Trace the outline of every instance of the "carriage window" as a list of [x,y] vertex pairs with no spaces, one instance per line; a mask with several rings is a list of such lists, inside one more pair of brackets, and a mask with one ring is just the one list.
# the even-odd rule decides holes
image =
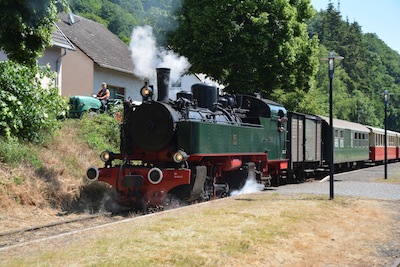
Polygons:
[[367,147],[368,143],[368,138],[367,134],[363,134],[363,147]]
[[389,136],[389,146],[394,146],[394,136]]
[[352,132],[350,136],[351,136],[351,138],[350,143],[351,141],[350,146],[352,149],[354,146],[354,136]]

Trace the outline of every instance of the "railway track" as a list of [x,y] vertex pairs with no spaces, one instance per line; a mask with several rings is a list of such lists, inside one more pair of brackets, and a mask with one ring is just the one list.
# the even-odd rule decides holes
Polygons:
[[137,211],[133,212],[128,210],[123,210],[115,214],[110,212],[97,214],[80,216],[76,218],[51,223],[32,226],[30,227],[13,230],[2,232],[0,232],[0,251],[16,246],[21,245],[64,234],[78,231],[86,229],[128,219],[162,211],[165,209],[162,207],[158,207],[156,208],[150,209],[145,212],[141,211]]
[[0,250],[6,249],[13,246],[30,242],[74,231],[81,230],[87,228],[109,223],[119,221],[127,218],[129,216],[111,216],[111,214],[97,214],[93,215],[89,215],[83,216],[73,219],[67,220],[46,224],[39,225],[26,228],[9,231],[4,232],[0,233]]

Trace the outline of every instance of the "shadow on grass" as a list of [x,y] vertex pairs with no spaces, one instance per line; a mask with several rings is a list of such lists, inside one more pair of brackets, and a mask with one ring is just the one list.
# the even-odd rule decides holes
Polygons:
[[51,168],[41,167],[35,171],[36,176],[44,182],[46,186],[44,194],[46,194],[49,203],[52,208],[61,210],[58,214],[63,215],[74,213],[76,214],[87,213],[91,214],[105,211],[105,203],[114,197],[114,190],[108,185],[104,183],[98,182],[84,183],[83,185],[81,180],[71,181],[70,184],[66,184],[66,182],[61,180],[62,175],[62,171]]

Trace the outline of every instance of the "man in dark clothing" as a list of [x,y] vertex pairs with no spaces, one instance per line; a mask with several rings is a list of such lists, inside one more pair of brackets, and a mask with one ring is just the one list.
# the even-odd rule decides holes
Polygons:
[[108,103],[110,95],[110,91],[107,89],[107,85],[104,81],[102,84],[102,89],[98,92],[96,97],[101,101],[102,105],[101,110],[104,112]]

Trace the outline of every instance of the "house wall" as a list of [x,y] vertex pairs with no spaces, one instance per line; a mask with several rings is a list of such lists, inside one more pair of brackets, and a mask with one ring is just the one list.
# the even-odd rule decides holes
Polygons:
[[1,48],[0,50],[0,61],[4,61],[7,60],[7,56]]
[[96,65],[94,68],[94,80],[92,93],[97,93],[101,88],[102,82],[106,82],[109,86],[125,88],[125,100],[129,97],[133,100],[137,101],[141,101],[140,90],[143,85],[143,81],[137,78],[133,74],[129,74],[108,69],[106,69]]
[[[55,85],[57,85],[59,89],[59,93],[61,93],[62,87],[59,82],[59,78],[61,77],[61,67],[59,70],[57,61],[58,59],[61,55],[61,48],[57,47],[50,47],[46,49],[44,54],[42,58],[38,58],[38,65],[43,66],[49,65],[51,70],[55,72],[56,74],[56,80],[51,80],[47,78],[43,79],[42,83],[44,87],[48,87],[50,84],[50,82],[53,86],[55,81]],[[60,68],[61,66],[61,60],[60,62]]]
[[52,71],[57,72],[57,60],[61,55],[61,49],[56,47],[50,47],[46,49],[44,54],[43,57],[39,58],[38,59],[38,64],[41,66],[45,66],[48,64],[49,64]]
[[191,87],[192,85],[197,83],[201,83],[201,81],[196,75],[190,74],[192,75],[184,75],[181,77],[180,86],[171,86],[169,94],[169,98],[173,100],[176,100],[176,94],[181,91],[191,91]]
[[194,84],[203,82],[195,75],[183,75],[181,79],[181,86],[182,90],[189,91],[191,91],[191,86]]
[[[42,66],[46,66],[48,63],[50,66],[51,70],[57,72],[57,67],[56,63],[61,54],[61,48],[57,47],[47,47],[42,58],[38,58],[38,65]],[[0,60],[2,61],[7,60],[7,56],[2,49],[1,51],[0,49]]]
[[[56,74],[56,79],[55,81],[51,79],[45,78],[41,80],[42,84],[44,88],[48,86],[52,82],[54,86],[54,81],[56,86],[58,86],[60,93],[61,91],[61,87],[60,83],[61,75],[61,58],[59,62],[60,65],[58,69],[58,65],[57,60],[60,58],[62,49],[59,47],[48,47],[44,52],[44,53],[43,57],[39,58],[38,59],[38,65],[40,66],[44,66],[49,65],[51,70],[55,72]],[[0,61],[8,60],[7,59],[7,55],[3,52],[5,51],[0,50]]]
[[67,97],[75,95],[83,95],[88,96],[92,95],[93,91],[94,73],[94,62],[77,47],[75,52],[67,51],[67,53],[62,59],[62,69],[63,73],[62,80],[62,95]]

